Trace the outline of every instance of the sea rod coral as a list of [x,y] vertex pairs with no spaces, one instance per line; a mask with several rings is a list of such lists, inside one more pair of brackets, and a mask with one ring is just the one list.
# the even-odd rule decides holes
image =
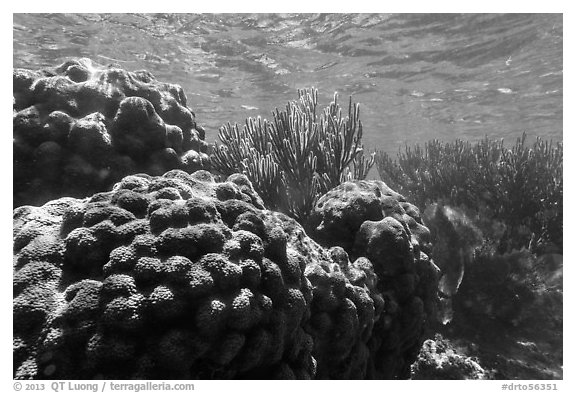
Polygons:
[[54,68],[35,71],[26,69],[13,69],[13,112],[14,207],[28,204],[39,205],[62,196],[85,197],[94,193],[107,190],[125,175],[142,172],[157,176],[173,169],[181,169],[189,172],[209,167],[208,144],[204,140],[204,130],[196,123],[194,114],[187,104],[186,96],[179,85],[159,82],[147,71],[130,72],[115,66],[102,67],[86,59],[72,59]]
[[268,208],[280,211],[302,222],[307,219],[320,196],[345,181],[365,179],[374,162],[374,153],[367,158],[363,152],[362,137],[363,133],[359,104],[353,103],[350,96],[347,114],[340,105],[336,93],[330,105],[321,111],[318,105],[318,89],[298,90],[299,99],[288,102],[284,110],[276,109],[272,114],[272,120],[248,118],[241,129],[237,123],[233,126],[229,123],[219,129],[220,144],[215,144],[211,158],[213,169],[226,176],[235,173],[244,173],[252,182]]
[[427,141],[424,145],[406,146],[405,152],[399,151],[396,160],[383,151],[376,154],[376,163],[381,179],[407,197],[415,204],[423,209],[429,204],[437,202],[474,210],[485,220],[490,219],[501,221],[507,227],[499,242],[502,253],[529,246],[538,255],[553,251],[561,253],[563,245],[563,142],[546,141],[538,136],[532,144],[527,144],[527,136],[524,132],[511,147],[504,146],[504,140],[493,140],[486,137],[474,144],[459,139],[444,143],[438,140]]
[[422,333],[436,295],[437,269],[427,257],[427,229],[421,225],[417,209],[380,182],[348,182],[322,197],[315,208],[316,225],[314,233],[320,244],[308,236],[301,225],[285,215],[264,209],[261,199],[245,175],[234,174],[221,183],[203,169],[190,174],[173,169],[160,177],[140,174],[125,177],[109,191],[95,194],[85,199],[61,198],[37,207],[25,205],[14,210],[13,342],[14,377],[18,379],[104,379],[351,378],[406,378],[423,342]]

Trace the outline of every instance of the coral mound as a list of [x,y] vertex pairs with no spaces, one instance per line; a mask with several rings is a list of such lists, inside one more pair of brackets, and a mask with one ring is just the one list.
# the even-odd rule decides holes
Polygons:
[[13,70],[13,99],[14,207],[27,204],[38,205],[62,196],[83,197],[108,189],[126,175],[140,172],[159,175],[173,169],[181,169],[190,172],[209,167],[208,144],[204,140],[204,130],[196,124],[194,113],[187,106],[186,96],[179,85],[158,82],[148,71],[130,72],[113,66],[101,67],[86,59],[68,60],[56,68],[37,71],[18,69]]
[[[232,175],[224,182],[216,182],[209,172],[201,170],[191,174],[176,169],[158,177],[142,174],[126,176],[108,192],[99,193],[85,199],[61,198],[39,207],[23,206],[14,210],[14,377],[20,379],[113,379],[370,378],[406,378],[420,348],[429,305],[434,300],[429,287],[437,284],[435,267],[416,246],[419,228],[417,211],[410,205],[399,201],[397,218],[388,215],[383,224],[366,221],[354,228],[356,243],[367,242],[367,252],[337,245],[322,246],[311,239],[297,222],[283,214],[267,211],[245,175]],[[371,181],[345,184],[320,199],[324,202],[351,194],[365,196],[385,186]],[[391,271],[381,268],[389,255],[403,264]],[[383,238],[380,249],[375,239]]]
[[[428,257],[431,248],[429,231],[422,223],[418,209],[381,181],[356,181],[345,183],[333,189],[319,199],[308,223],[311,235],[324,247],[342,246],[356,266],[370,263],[371,269],[378,279],[373,290],[382,296],[384,307],[375,316],[372,336],[365,342],[370,354],[372,379],[409,378],[410,365],[415,359],[422,345],[422,338],[428,323],[437,317],[437,289],[439,269]],[[330,376],[336,377],[333,370]]]
[[312,339],[303,329],[309,316],[308,307],[312,294],[310,285],[304,276],[306,256],[288,240],[288,235],[271,214],[263,211],[261,201],[243,175],[231,176],[226,182],[216,183],[207,171],[199,171],[191,175],[174,169],[159,178],[140,174],[126,177],[109,192],[99,193],[85,200],[65,198],[37,207],[24,206],[15,210],[14,337],[15,378],[111,378],[166,379],[288,377],[309,378],[314,375],[315,362],[312,356]]

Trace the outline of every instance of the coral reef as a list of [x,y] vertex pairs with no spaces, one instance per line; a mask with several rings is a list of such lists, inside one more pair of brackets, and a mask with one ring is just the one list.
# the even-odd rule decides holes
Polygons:
[[538,254],[547,253],[546,249],[555,248],[557,253],[562,253],[563,241],[563,144],[544,140],[538,137],[532,145],[528,145],[525,133],[509,148],[505,146],[503,140],[493,140],[486,138],[474,143],[457,140],[448,143],[432,140],[422,146],[406,147],[405,152],[399,152],[396,161],[382,151],[376,155],[376,163],[381,179],[407,197],[423,210],[427,204],[437,202],[474,210],[485,219],[501,220],[506,226],[504,235],[500,240],[499,247],[503,253],[529,246]]
[[[201,170],[191,174],[174,169],[159,177],[142,174],[126,176],[110,190],[85,199],[61,198],[39,207],[23,206],[14,210],[14,355],[14,377],[20,379],[105,379],[346,378],[406,378],[421,346],[423,330],[433,307],[438,276],[434,265],[427,257],[427,229],[421,225],[417,209],[380,182],[349,182],[321,197],[314,212],[323,225],[317,225],[315,232],[322,245],[309,238],[301,225],[285,215],[267,210],[246,176],[235,174],[219,184],[209,172]],[[348,230],[346,234],[328,241],[339,226]]]
[[93,63],[88,59],[73,59],[54,68],[41,70],[13,69],[13,108],[14,206],[39,205],[62,196],[85,197],[94,193],[107,190],[124,176],[139,172],[160,175],[172,169],[181,169],[189,172],[209,167],[208,144],[204,140],[204,131],[195,121],[194,113],[187,106],[186,96],[179,85],[158,82],[148,71],[130,72],[114,66],[103,67]]
[[[525,248],[501,254],[497,249],[499,233],[503,233],[497,222],[468,216],[464,210],[434,203],[423,214],[424,221],[431,231],[433,242],[432,256],[442,271],[439,288],[443,324],[436,327],[446,337],[462,343],[486,366],[494,370],[494,377],[498,379],[560,379],[563,373],[563,339],[562,335],[563,319],[563,258],[561,254],[548,253],[538,256]],[[427,377],[446,378],[442,375],[447,370],[445,365],[436,370],[432,367],[425,368]]]
[[[319,199],[308,223],[310,235],[325,247],[341,246],[358,268],[369,265],[378,279],[374,284],[377,293],[382,296],[383,304],[380,314],[376,311],[372,336],[364,338],[363,343],[368,349],[370,362],[373,367],[371,377],[380,379],[405,378],[409,377],[409,367],[419,352],[427,324],[435,319],[439,270],[427,255],[430,251],[429,230],[422,224],[418,209],[381,181],[358,181],[344,183],[330,191]],[[323,363],[319,360],[319,373]]]
[[321,112],[318,108],[318,89],[298,90],[299,99],[287,103],[285,110],[274,110],[272,120],[247,118],[242,129],[229,123],[219,129],[219,138],[221,143],[214,146],[212,158],[213,169],[227,176],[234,173],[244,173],[253,183],[257,191],[262,197],[267,208],[285,213],[301,222],[308,218],[317,199],[329,190],[345,181],[365,179],[374,162],[374,153],[367,160],[363,154],[362,137],[362,123],[360,119],[360,107],[350,98],[347,117],[343,117],[336,93],[333,102]]
[[476,251],[475,258],[468,265],[458,293],[453,298],[454,317],[453,325],[463,331],[470,328],[477,329],[488,327],[492,325],[498,326],[498,331],[515,331],[514,337],[522,337],[533,340],[544,338],[560,348],[557,353],[561,358],[563,317],[563,257],[559,254],[548,254],[538,257],[524,249],[505,254],[496,254],[489,246],[485,245]]
[[[561,379],[563,374],[563,291],[562,287],[563,211],[563,144],[537,138],[531,145],[524,133],[510,148],[501,140],[482,139],[474,144],[458,140],[448,143],[432,140],[421,146],[408,147],[394,160],[382,151],[376,155],[376,164],[381,178],[423,209],[423,221],[431,231],[433,246],[431,256],[442,270],[440,282],[440,318],[444,324],[434,327],[448,338],[472,344],[473,352],[484,366],[493,370],[496,379]],[[431,367],[426,368],[426,378],[448,378],[446,363],[438,369]]]
[[460,352],[450,341],[445,339],[439,333],[433,339],[429,339],[425,341],[419,354],[418,359],[411,367],[412,379],[419,380],[464,380],[493,379],[492,372],[481,367],[477,359],[472,358]]
[[275,219],[261,210],[262,203],[244,176],[233,176],[218,184],[207,171],[190,174],[175,169],[158,178],[141,174],[126,177],[109,192],[99,193],[85,200],[64,198],[39,207],[22,207],[15,210],[14,334],[15,335],[15,378],[160,378],[167,379],[282,377],[311,378],[315,369],[310,336],[302,329],[308,319],[307,306],[311,298],[311,288],[304,276],[305,256],[290,244],[282,227],[272,230],[267,227],[276,225]]
[[468,268],[459,291],[453,299],[454,318],[448,328],[452,336],[467,339],[477,344],[477,353],[483,364],[495,370],[495,379],[563,379],[563,310],[562,255],[550,254],[536,257],[526,250],[522,250],[502,255],[494,254],[484,249],[479,251],[473,262]]

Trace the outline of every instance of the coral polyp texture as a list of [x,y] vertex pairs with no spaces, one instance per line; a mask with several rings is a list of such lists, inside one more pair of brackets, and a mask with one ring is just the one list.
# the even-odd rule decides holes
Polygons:
[[435,320],[437,313],[437,289],[439,269],[428,256],[431,250],[430,233],[421,220],[419,210],[381,181],[355,181],[342,184],[327,193],[319,199],[308,223],[310,235],[325,247],[341,247],[352,261],[354,266],[370,272],[373,293],[377,293],[379,305],[372,320],[371,335],[362,340],[367,350],[372,379],[409,378],[410,366],[420,351],[423,336],[429,323]]
[[[326,221],[316,231],[323,245],[310,238],[299,223],[283,214],[267,210],[245,175],[231,175],[225,182],[218,182],[204,169],[191,174],[175,169],[159,177],[142,174],[127,176],[109,190],[84,199],[64,197],[39,207],[23,206],[14,210],[14,229],[13,372],[16,379],[217,379],[406,378],[423,342],[422,334],[434,296],[429,289],[438,283],[435,267],[425,256],[427,231],[419,222],[417,211],[396,194],[384,201],[384,183],[366,182],[347,183],[320,198],[323,207],[331,206],[331,224],[326,223],[327,213],[318,205],[315,213]],[[383,194],[373,198],[380,206],[382,218],[367,214],[353,219],[366,220],[347,227],[350,235],[345,247],[325,243],[337,221],[338,199],[354,193],[359,201],[351,206],[361,212],[363,202],[379,192]],[[341,217],[353,218],[342,210]]]
[[181,169],[189,172],[208,168],[209,162],[203,128],[196,124],[194,112],[187,106],[186,96],[179,85],[159,82],[147,71],[132,72],[113,66],[99,66],[86,59],[68,60],[56,68],[39,70],[13,69],[13,112],[14,207],[27,204],[38,205],[62,196],[85,197],[106,190],[126,175],[140,172],[158,176],[172,169]]

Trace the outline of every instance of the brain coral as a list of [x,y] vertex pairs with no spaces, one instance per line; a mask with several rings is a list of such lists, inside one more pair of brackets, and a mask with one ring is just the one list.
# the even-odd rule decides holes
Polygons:
[[195,123],[195,115],[187,105],[186,97],[180,85],[158,82],[148,71],[131,72],[111,66],[105,67],[96,65],[88,59],[68,60],[58,67],[36,71],[24,69],[13,69],[13,106],[14,206],[29,204],[38,205],[62,196],[85,197],[97,192],[107,190],[124,176],[138,172],[159,175],[173,169],[181,169],[189,172],[208,167],[209,161],[203,128]]
[[[39,207],[23,206],[14,210],[14,378],[82,379],[101,378],[111,379],[338,378],[384,378],[405,377],[419,350],[427,309],[433,298],[429,291],[437,279],[432,263],[424,256],[426,229],[418,223],[417,210],[397,199],[397,213],[382,224],[366,222],[353,229],[356,241],[345,247],[316,243],[297,222],[280,213],[267,211],[245,175],[232,175],[224,182],[216,182],[210,173],[201,170],[191,174],[175,169],[159,177],[142,174],[126,176],[108,192],[98,193],[86,199],[62,198]],[[325,206],[338,205],[337,200],[351,193],[367,196],[385,187],[374,182],[347,183],[321,198]],[[382,251],[375,243],[382,238],[394,241]],[[353,245],[368,244],[368,252],[362,253]],[[394,269],[385,268],[388,252]],[[320,206],[315,213],[322,217]]]

